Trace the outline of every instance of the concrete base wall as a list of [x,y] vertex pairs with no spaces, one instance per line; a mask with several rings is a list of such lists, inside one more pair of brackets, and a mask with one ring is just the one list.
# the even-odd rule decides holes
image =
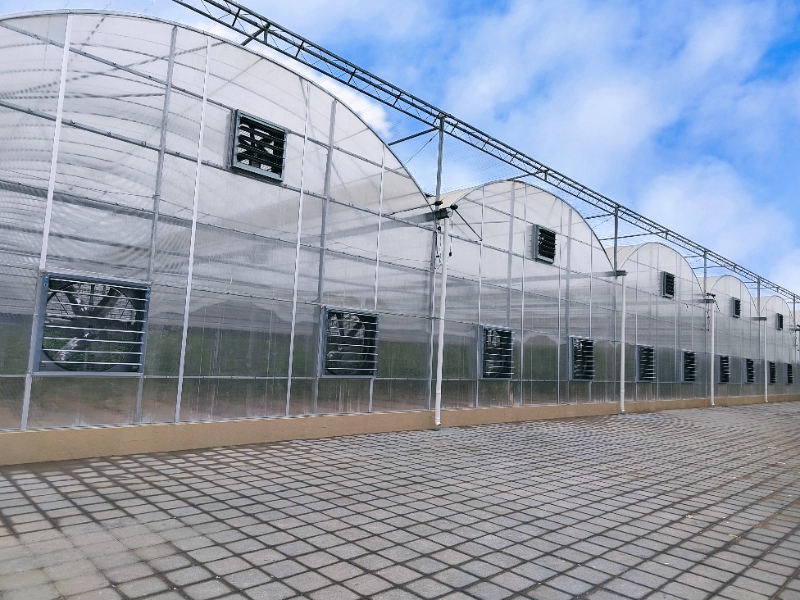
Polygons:
[[[347,435],[432,429],[435,425],[433,411],[401,412],[235,420],[189,423],[176,423],[0,432],[0,465],[10,465],[120,455],[187,450],[303,439],[314,439]],[[454,427],[576,417],[612,415],[620,412],[618,403],[593,403],[460,409],[442,411],[442,427]],[[626,403],[626,413],[639,413],[673,409],[709,407],[709,398]],[[716,398],[716,406],[735,406],[764,403],[763,396]],[[800,395],[770,396],[770,402],[800,400]]]

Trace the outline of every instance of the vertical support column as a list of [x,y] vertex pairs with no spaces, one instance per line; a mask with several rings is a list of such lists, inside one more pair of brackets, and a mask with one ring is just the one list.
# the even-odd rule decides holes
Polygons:
[[619,223],[619,207],[615,207],[614,212],[614,232],[613,255],[613,268],[615,272],[618,270],[618,245]]
[[[515,205],[516,181],[511,181],[511,190],[509,222],[508,245],[507,274],[507,294],[506,319],[507,327],[513,330],[511,319],[513,268],[513,248]],[[513,384],[513,378],[508,380],[507,389],[507,401],[510,405],[514,405]],[[475,386],[480,385],[479,378]]]
[[327,237],[327,221],[330,202],[330,195],[332,163],[334,148],[335,123],[338,100],[332,99],[329,128],[329,135],[323,193],[324,197],[322,209],[320,234],[320,254],[319,258],[317,296],[316,300],[318,307],[317,312],[315,360],[315,367],[312,389],[312,403],[311,412],[316,414],[318,403],[319,382],[321,363],[322,359],[320,355],[322,348],[322,342],[325,328],[324,315],[322,308],[324,293],[325,269]]
[[[763,352],[762,360],[763,366],[763,384],[764,402],[768,403],[768,379],[769,375],[767,353],[767,318],[762,306],[761,297],[761,277],[757,278],[757,291],[758,329],[759,353]],[[763,334],[761,324],[762,320],[764,323]],[[762,342],[763,335],[763,343]]]
[[[376,239],[376,258],[374,280],[374,289],[373,310],[377,312],[378,306],[379,275],[380,261],[380,249],[382,216],[382,208],[384,196],[385,162],[386,146],[384,146],[382,151],[379,196],[378,219],[378,225]],[[369,397],[368,412],[373,412],[373,398],[375,377],[371,377],[369,387]]]
[[[163,171],[166,147],[168,119],[172,87],[177,33],[177,26],[173,26],[171,35],[164,101],[162,112],[159,151],[157,161],[156,179],[153,200],[153,219],[152,223],[147,276],[145,281],[152,283],[155,260],[157,233],[163,184]],[[142,348],[142,371],[138,382],[134,422],[141,423],[142,411],[142,402],[144,379],[144,363],[146,355],[147,338],[145,335]]]
[[[478,324],[482,323],[481,305],[482,299],[482,279],[483,275],[482,262],[484,245],[483,242],[483,234],[485,214],[485,200],[486,188],[482,185],[481,204],[481,231],[479,243],[478,288],[477,308],[478,320]],[[479,380],[482,374],[482,365],[481,360],[483,339],[479,338],[478,345],[475,356],[476,364],[476,373]],[[476,408],[480,405],[480,386],[479,382],[475,385],[474,404]]]
[[290,414],[290,407],[296,327],[296,320],[299,278],[299,271],[304,201],[306,155],[308,138],[311,84],[307,82],[303,88],[305,99],[305,120],[301,159],[300,190],[298,206],[297,236],[296,240],[294,274],[292,306],[292,317],[290,334],[289,355],[287,374],[287,388],[285,412],[286,417]]
[[[436,291],[435,284],[436,259],[438,246],[438,222],[434,221],[434,227],[431,258],[429,286],[430,297],[429,302],[429,312],[430,326],[428,360],[428,377],[429,381],[428,396],[428,406],[431,407],[431,386],[433,383],[433,363],[434,329],[435,295]],[[444,125],[444,115],[439,115],[437,167],[436,192],[435,200],[436,210],[438,210],[441,202],[441,188],[443,163]]]
[[[622,307],[620,335],[620,351],[619,386],[620,394],[619,401],[621,413],[625,413],[625,380],[626,342],[625,338],[626,330],[626,314],[627,310],[626,301],[626,275],[622,275],[621,280]],[[615,270],[616,274],[619,272]]]
[[202,166],[202,153],[204,137],[205,121],[208,92],[208,82],[210,63],[211,37],[207,37],[205,67],[199,131],[193,201],[189,257],[185,301],[179,363],[178,386],[174,418],[175,423],[180,421],[180,416],[185,370],[185,364],[191,294],[193,277],[193,268],[196,240],[200,185],[200,178]]
[[715,313],[716,301],[706,303],[710,311],[710,338],[711,356],[710,379],[710,405],[715,407],[715,327],[715,321],[716,323]]
[[441,406],[443,367],[444,344],[445,310],[446,302],[446,292],[449,249],[449,238],[451,218],[449,216],[444,219],[442,271],[442,285],[439,312],[439,324],[437,358],[437,371],[435,395],[435,424],[437,428],[441,425]]
[[41,301],[44,290],[43,276],[46,269],[47,257],[52,216],[54,192],[57,169],[67,72],[70,52],[72,16],[68,14],[65,26],[65,39],[63,49],[55,123],[46,201],[42,240],[37,276],[35,309],[32,321],[28,366],[25,379],[20,429],[25,431],[28,422],[32,384],[32,374],[37,362],[39,353],[37,345],[39,324],[41,313],[44,308]]

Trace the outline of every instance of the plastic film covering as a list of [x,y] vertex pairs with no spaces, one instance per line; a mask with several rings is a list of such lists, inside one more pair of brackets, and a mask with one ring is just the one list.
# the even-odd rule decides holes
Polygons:
[[762,335],[766,334],[766,357],[762,349],[761,357],[765,360],[776,363],[776,378],[775,383],[768,386],[768,394],[777,395],[790,393],[794,386],[787,383],[787,365],[793,365],[793,370],[797,369],[797,332],[792,309],[783,298],[776,296],[762,296],[760,314],[767,319],[761,322]]

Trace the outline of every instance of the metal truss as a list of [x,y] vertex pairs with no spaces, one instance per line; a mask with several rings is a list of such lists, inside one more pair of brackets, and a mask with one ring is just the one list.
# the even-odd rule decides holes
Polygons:
[[746,279],[760,282],[761,286],[796,301],[798,295],[760,276],[754,272],[622,205],[540,162],[516,149],[356,65],[232,0],[173,0],[174,2],[242,35],[242,46],[256,41],[332,78],[341,83],[428,126],[425,133],[436,129],[521,171],[520,178],[531,177],[586,203],[600,209],[613,216],[690,253]]

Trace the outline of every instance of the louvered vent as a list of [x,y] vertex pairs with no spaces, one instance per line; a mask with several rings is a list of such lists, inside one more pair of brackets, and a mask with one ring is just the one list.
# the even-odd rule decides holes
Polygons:
[[783,330],[784,326],[784,318],[783,314],[778,313],[777,315],[776,313],[776,326],[777,330]]
[[768,364],[769,376],[769,384],[775,384],[777,380],[777,370],[775,362],[770,361]]
[[79,373],[94,372],[140,373],[142,369],[149,291],[146,287],[115,282],[48,275],[44,280],[43,314],[39,331],[41,337],[39,370]]
[[325,308],[325,346],[323,354],[324,364],[324,375],[329,376],[354,377],[374,377],[377,364],[377,348],[378,320],[377,315],[351,311],[346,309]]
[[286,146],[286,130],[237,110],[235,118],[234,140],[232,146],[232,167],[275,180],[282,180],[284,169]]
[[738,298],[732,298],[732,316],[735,318],[741,318],[741,300]]
[[546,228],[539,225],[533,225],[532,234],[531,238],[532,242],[532,257],[536,260],[548,263],[554,263],[556,254],[556,235],[555,231]]
[[787,364],[786,375],[787,384],[793,384],[794,382],[793,371],[793,365],[791,364]]
[[683,382],[695,382],[697,374],[696,353],[688,351],[683,351]]
[[746,383],[755,383],[755,361],[752,359],[745,359],[745,367]]
[[638,364],[638,381],[654,381],[656,377],[655,368],[655,358],[654,347],[641,345],[637,346]]
[[482,327],[482,372],[483,378],[498,379],[510,379],[513,375],[513,332],[507,329],[492,327]]
[[664,271],[661,278],[661,293],[663,297],[668,298],[674,298],[675,294],[675,275],[671,273]]
[[571,337],[571,367],[572,379],[577,380],[592,380],[595,375],[594,339],[577,337]]
[[719,356],[719,383],[730,383],[730,356]]

